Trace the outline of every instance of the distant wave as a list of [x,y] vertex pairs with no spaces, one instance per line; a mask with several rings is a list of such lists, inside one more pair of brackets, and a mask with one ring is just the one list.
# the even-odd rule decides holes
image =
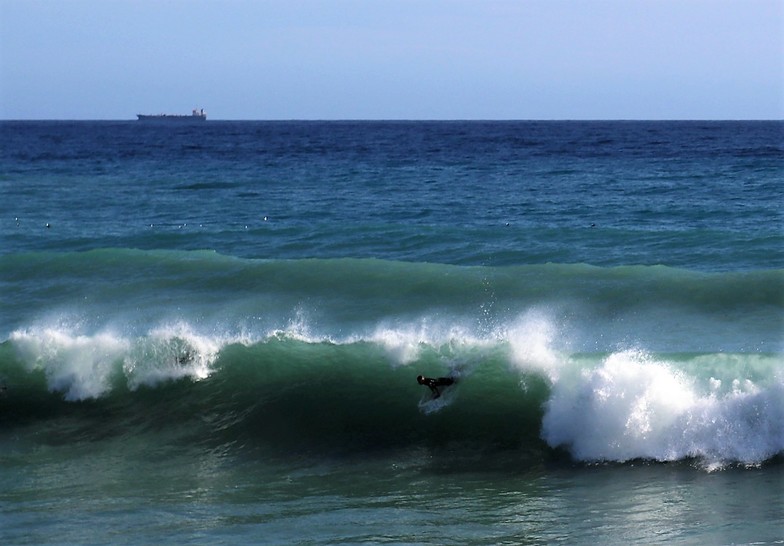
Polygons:
[[261,260],[235,258],[210,251],[145,251],[129,249],[106,249],[85,252],[12,254],[0,256],[3,281],[12,288],[16,282],[34,286],[38,278],[42,284],[74,282],[96,284],[145,280],[144,285],[130,285],[129,297],[165,290],[175,283],[203,291],[260,291],[309,295],[335,292],[347,301],[370,295],[377,298],[391,292],[402,299],[400,305],[461,304],[471,296],[484,297],[491,295],[498,301],[582,301],[600,308],[672,305],[710,313],[747,307],[769,307],[784,311],[784,270],[770,270],[706,273],[661,266],[637,266],[599,267],[582,264],[550,264],[495,267],[465,266],[366,259],[331,259]]

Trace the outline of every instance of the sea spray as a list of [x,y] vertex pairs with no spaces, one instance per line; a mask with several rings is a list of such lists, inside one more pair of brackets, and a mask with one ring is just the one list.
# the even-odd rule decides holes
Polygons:
[[69,401],[73,401],[100,397],[111,388],[111,377],[114,366],[127,353],[130,346],[128,341],[109,333],[102,333],[90,336],[49,328],[23,330],[12,332],[10,339],[28,371],[44,370],[50,390],[64,393],[64,398]]
[[[706,375],[687,375],[664,356],[656,357],[640,351],[624,351],[609,355],[591,367],[573,362],[552,386],[552,393],[545,405],[546,409],[542,424],[542,436],[552,447],[565,446],[576,459],[584,461],[610,461],[623,462],[635,459],[666,461],[696,458],[709,468],[717,468],[731,461],[752,465],[759,464],[784,451],[784,383],[776,376],[764,378],[762,384],[757,384],[741,375],[732,380],[732,389],[721,393],[721,381]],[[733,373],[742,374],[744,370],[740,366]],[[723,355],[702,355],[704,359]]]
[[75,332],[67,328],[34,328],[12,332],[9,341],[28,372],[43,371],[47,379],[48,388],[54,392],[61,392],[66,402],[98,398],[110,393],[115,375],[122,374],[128,388],[134,390],[141,385],[153,386],[163,381],[169,381],[187,377],[195,380],[204,379],[210,374],[212,365],[226,340],[196,334],[188,325],[180,323],[156,328],[144,336],[135,338],[124,337],[114,332],[103,331],[90,335]]
[[206,379],[212,371],[212,366],[221,348],[227,344],[228,340],[196,334],[186,323],[178,323],[157,328],[151,331],[148,336],[136,339],[132,344],[132,349],[123,361],[123,371],[127,379],[129,388],[134,389],[141,385],[153,386],[161,381],[174,380],[186,377],[196,380]]

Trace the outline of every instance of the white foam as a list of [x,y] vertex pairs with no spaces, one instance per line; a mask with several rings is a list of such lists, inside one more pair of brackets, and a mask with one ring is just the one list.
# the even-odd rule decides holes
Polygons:
[[626,351],[610,355],[593,370],[578,366],[564,367],[565,373],[553,384],[551,397],[546,404],[542,435],[550,446],[566,446],[575,458],[586,461],[626,461],[638,458],[669,461],[691,458],[701,459],[708,468],[717,468],[729,462],[756,464],[784,451],[784,386],[780,380],[762,387],[747,379],[737,378],[730,389],[722,388],[721,380],[712,377],[701,381],[680,371],[670,363],[654,361],[642,351]]
[[142,337],[130,338],[107,331],[88,334],[78,333],[66,326],[29,328],[12,332],[9,338],[14,345],[21,359],[30,371],[42,370],[46,377],[49,391],[64,393],[65,400],[76,401],[102,397],[111,391],[112,381],[125,379],[130,390],[143,385],[153,386],[161,382],[188,377],[196,381],[208,377],[221,348],[231,340],[218,336],[200,335],[184,322],[158,327]]
[[212,367],[220,351],[231,340],[218,336],[209,336],[197,334],[188,323],[179,322],[162,326],[151,331],[148,335],[136,340],[131,350],[124,359],[123,369],[128,381],[129,388],[135,389],[142,385],[153,386],[163,381],[175,380],[187,377],[197,381],[207,378],[212,372]]
[[63,392],[66,400],[73,401],[100,397],[110,389],[110,381],[114,363],[118,362],[128,350],[129,344],[127,340],[110,333],[101,333],[89,336],[76,334],[66,330],[46,327],[12,332],[10,338],[30,370],[42,369],[46,375],[49,390]]

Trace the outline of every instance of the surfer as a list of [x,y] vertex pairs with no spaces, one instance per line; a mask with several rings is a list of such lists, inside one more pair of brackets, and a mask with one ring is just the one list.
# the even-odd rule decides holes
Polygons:
[[437,387],[444,387],[449,386],[455,383],[454,379],[449,377],[429,378],[421,375],[417,376],[417,381],[420,385],[424,385],[430,388],[433,394],[433,399],[440,398],[440,393]]

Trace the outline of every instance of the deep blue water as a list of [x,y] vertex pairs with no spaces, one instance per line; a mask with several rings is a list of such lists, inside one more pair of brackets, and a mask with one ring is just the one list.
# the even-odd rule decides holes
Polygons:
[[119,122],[3,122],[2,131],[3,232],[9,235],[7,251],[86,250],[95,248],[210,249],[223,254],[251,258],[316,258],[359,257],[472,265],[509,265],[553,262],[601,265],[659,264],[708,271],[782,267],[781,188],[782,125],[777,122],[386,122],[212,122],[206,126],[166,126]]
[[[784,451],[784,122],[228,122],[210,121],[199,125],[128,122],[0,122],[0,543],[20,543],[455,543],[773,543],[783,538]],[[418,373],[458,378],[437,400],[414,380]]]

